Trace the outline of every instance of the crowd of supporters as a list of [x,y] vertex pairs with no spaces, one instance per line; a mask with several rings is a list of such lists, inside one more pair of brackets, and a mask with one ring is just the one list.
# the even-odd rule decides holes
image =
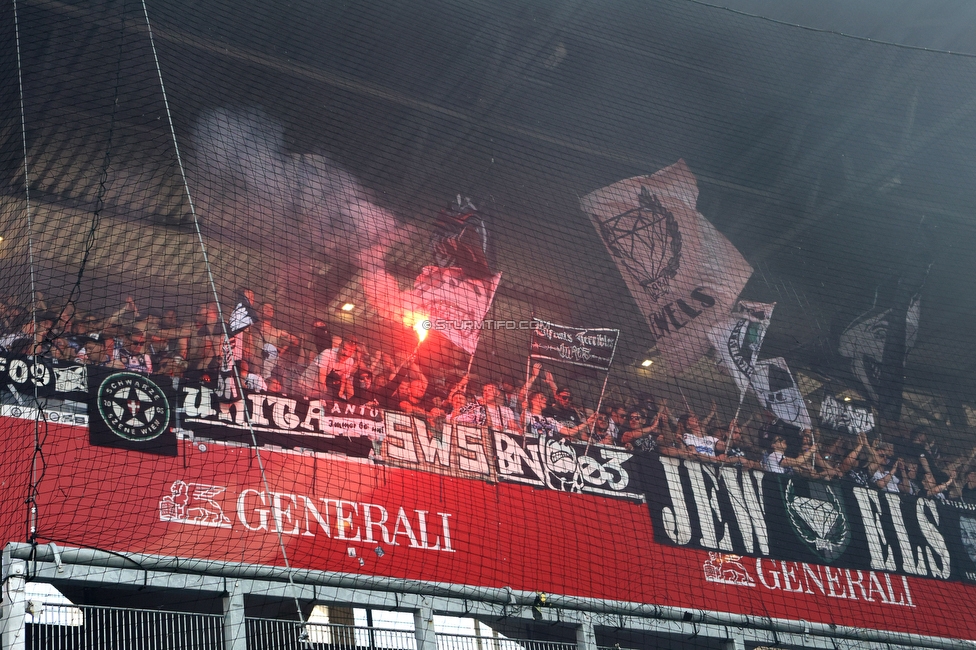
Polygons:
[[[234,374],[246,389],[377,405],[425,419],[434,431],[448,423],[484,426],[507,434],[564,439],[594,445],[619,446],[637,453],[655,451],[660,454],[826,480],[839,480],[884,491],[976,504],[976,449],[952,451],[921,427],[905,435],[877,430],[867,434],[786,427],[767,414],[748,417],[744,422],[719,422],[715,406],[702,418],[685,403],[676,406],[647,394],[602,406],[598,412],[576,406],[570,387],[557,385],[553,375],[534,363],[524,383],[507,376],[484,382],[446,373],[427,377],[411,357],[397,361],[383,350],[370,350],[354,337],[331,336],[324,321],[313,321],[309,332],[297,335],[275,326],[275,306],[268,301],[257,305],[258,320],[235,338]],[[48,356],[53,359],[215,383],[227,364],[228,338],[215,304],[201,305],[192,322],[182,323],[173,309],[142,314],[131,297],[122,308],[105,318],[73,310],[32,312],[10,299],[0,301],[0,350],[10,353]]]

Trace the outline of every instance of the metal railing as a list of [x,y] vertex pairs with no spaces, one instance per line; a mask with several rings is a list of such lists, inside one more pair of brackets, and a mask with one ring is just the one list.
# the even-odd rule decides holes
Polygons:
[[493,636],[482,636],[447,634],[438,633],[436,637],[438,650],[578,650],[578,646],[574,643],[551,642],[524,640],[518,640]]
[[310,650],[327,647],[336,650],[416,650],[417,645],[414,633],[409,631],[330,624],[305,623],[304,625],[296,621],[247,617],[246,624],[249,650],[293,650],[300,647]]
[[[29,650],[222,650],[224,646],[223,616],[219,615],[95,606],[45,603],[27,619],[25,647]],[[296,621],[247,617],[245,621],[248,650],[417,650],[417,641],[413,631],[331,624],[301,623]],[[509,639],[497,636],[481,636],[437,633],[437,650],[577,650],[577,644]]]
[[30,650],[220,650],[223,646],[222,616],[195,613],[44,603],[39,611],[35,610],[26,626],[26,647]]

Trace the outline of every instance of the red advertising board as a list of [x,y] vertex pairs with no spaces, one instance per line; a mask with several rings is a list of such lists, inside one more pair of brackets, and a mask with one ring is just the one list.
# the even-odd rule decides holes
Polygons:
[[[291,565],[303,568],[552,593],[758,615],[940,636],[976,638],[976,613],[963,603],[976,603],[976,587],[960,582],[733,555],[655,543],[647,504],[636,500],[550,490],[522,484],[478,480],[384,465],[373,460],[270,448],[260,450],[268,481],[265,485],[252,448],[230,444],[181,440],[176,458],[89,445],[87,427],[48,424],[38,429],[44,440],[44,472],[37,489],[38,540],[70,546],[281,566],[283,562],[275,527],[279,525]],[[0,418],[6,460],[4,478],[11,495],[29,487],[34,420]],[[3,521],[7,540],[23,540],[26,515],[23,500],[8,498]]]

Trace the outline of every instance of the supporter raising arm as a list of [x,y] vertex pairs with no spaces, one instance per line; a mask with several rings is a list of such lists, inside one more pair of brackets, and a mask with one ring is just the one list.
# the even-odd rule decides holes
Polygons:
[[773,438],[770,447],[770,451],[763,460],[762,465],[764,470],[773,473],[791,473],[793,469],[801,465],[810,463],[811,460],[817,449],[816,444],[811,445],[811,447],[800,456],[793,458],[785,456],[785,452],[787,448],[787,443],[784,437],[778,435]]

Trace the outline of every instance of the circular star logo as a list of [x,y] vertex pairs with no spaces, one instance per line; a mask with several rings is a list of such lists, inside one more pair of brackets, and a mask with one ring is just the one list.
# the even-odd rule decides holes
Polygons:
[[169,404],[162,390],[147,377],[130,372],[121,372],[108,376],[99,387],[97,395],[98,407],[103,420],[113,433],[126,440],[141,442],[152,440],[163,434],[170,424],[170,409]]

